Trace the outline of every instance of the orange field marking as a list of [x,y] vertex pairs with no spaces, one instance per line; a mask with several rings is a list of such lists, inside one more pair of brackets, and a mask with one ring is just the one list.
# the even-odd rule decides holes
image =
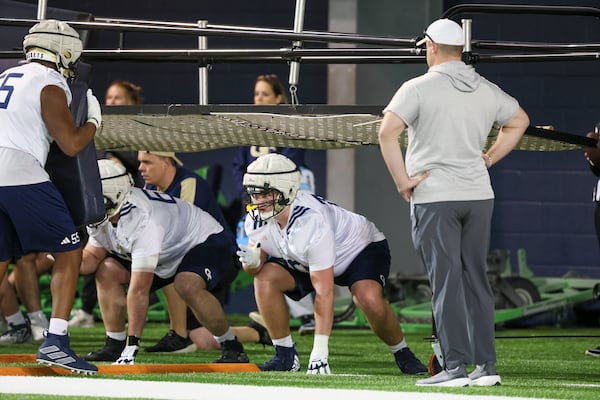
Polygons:
[[[193,364],[147,364],[125,365],[102,365],[98,366],[98,374],[105,375],[130,374],[167,373],[204,373],[219,372],[223,373],[248,372],[256,372],[260,371],[256,364],[234,363],[208,363],[204,364],[198,363]],[[39,366],[16,366],[14,367],[0,367],[0,376],[48,376],[71,375],[71,372],[65,369],[57,367]],[[29,356],[31,360],[35,361],[35,356],[31,355],[20,355],[21,357]],[[29,362],[29,360],[22,360],[12,362]],[[1,359],[0,362],[7,362]]]
[[0,363],[9,363],[30,362],[36,362],[36,355],[34,354],[0,354]]

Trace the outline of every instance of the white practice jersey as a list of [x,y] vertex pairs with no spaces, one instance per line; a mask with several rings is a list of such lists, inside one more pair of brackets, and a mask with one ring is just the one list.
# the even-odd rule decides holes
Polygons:
[[125,259],[132,261],[132,270],[140,270],[147,271],[149,266],[144,264],[148,257],[159,255],[158,264],[150,267],[155,267],[154,273],[162,278],[168,278],[174,275],[180,263],[189,250],[205,241],[211,235],[223,231],[223,227],[209,214],[200,208],[165,193],[134,188],[131,197],[120,213],[120,218],[116,227],[109,222],[95,228],[88,228],[89,242],[93,247],[100,247]]
[[[43,88],[52,85],[59,87],[64,90],[69,104],[72,96],[65,79],[59,72],[35,62],[20,65],[6,70],[0,74],[0,150],[25,153],[30,156],[21,155],[24,161],[20,162],[19,157],[0,157],[0,185],[16,181],[21,178],[25,178],[25,183],[32,183],[39,182],[41,176],[48,180],[43,168],[46,162],[50,145],[53,139],[50,135],[42,118],[40,97]],[[33,157],[38,163],[36,170],[30,170]],[[17,177],[13,176],[20,171],[27,171],[26,177]],[[37,177],[31,182],[31,176]]]
[[385,239],[384,234],[378,230],[374,224],[363,216],[348,211],[320,197],[305,192],[299,191],[296,198],[291,205],[290,215],[286,227],[281,230],[275,218],[270,219],[265,223],[254,222],[248,214],[245,223],[245,229],[250,242],[255,244],[260,243],[262,249],[271,256],[285,259],[289,267],[305,272],[323,270],[334,266],[334,276],[340,276],[360,252],[373,242],[377,242]]

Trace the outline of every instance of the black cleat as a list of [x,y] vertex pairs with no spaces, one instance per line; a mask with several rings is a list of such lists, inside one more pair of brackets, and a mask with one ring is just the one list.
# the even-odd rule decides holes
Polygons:
[[86,356],[82,357],[84,360],[91,361],[109,361],[113,362],[117,360],[126,346],[126,340],[121,341],[108,337],[106,339],[105,346],[97,351],[88,353]]

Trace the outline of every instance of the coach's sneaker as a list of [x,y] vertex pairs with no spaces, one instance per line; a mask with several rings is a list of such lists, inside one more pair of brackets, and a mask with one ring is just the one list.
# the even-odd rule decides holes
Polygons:
[[186,337],[179,336],[174,330],[169,330],[169,332],[154,345],[149,347],[145,348],[145,352],[164,353],[185,353],[192,352],[196,351],[197,347],[190,338],[189,335]]
[[258,366],[261,371],[289,371],[296,372],[300,370],[300,363],[298,355],[296,349],[295,345],[292,347],[285,347],[276,345],[275,348],[276,353],[274,358],[264,364]]
[[19,344],[28,344],[33,342],[31,327],[28,321],[22,324],[14,325],[12,323],[8,323],[8,329],[5,333],[0,336],[0,345]]
[[421,379],[416,381],[416,386],[428,386],[451,387],[461,387],[470,386],[471,382],[467,374],[464,366],[459,366],[453,369],[444,369],[439,373],[431,377],[425,379]]
[[122,352],[126,346],[126,340],[118,340],[111,338],[107,336],[104,347],[97,351],[88,353],[83,359],[89,361],[109,361],[114,362],[120,357]]
[[243,345],[236,339],[232,340],[229,340],[221,343],[221,348],[222,352],[221,356],[214,363],[248,363],[249,359],[247,355],[244,350]]
[[420,361],[408,347],[403,348],[394,353],[395,360],[397,365],[403,373],[407,374],[418,375],[426,374],[428,372],[428,368]]
[[600,357],[600,346],[598,346],[598,347],[586,350],[585,353],[587,355],[596,357]]
[[501,378],[497,373],[494,364],[485,364],[483,365],[477,365],[475,369],[468,376],[473,386],[497,386],[501,385]]
[[56,366],[64,368],[74,373],[80,373],[90,375],[96,374],[99,371],[97,367],[78,357],[70,348],[70,340],[68,335],[56,335],[46,331],[46,336],[44,341],[38,350],[36,358],[38,363],[52,366]]

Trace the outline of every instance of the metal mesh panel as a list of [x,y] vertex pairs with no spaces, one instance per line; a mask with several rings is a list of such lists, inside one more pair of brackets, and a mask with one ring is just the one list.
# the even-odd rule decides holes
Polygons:
[[[327,106],[299,107],[286,107],[276,110],[282,113],[264,112],[246,112],[248,106],[214,106],[146,106],[114,107],[116,113],[111,113],[113,107],[104,107],[103,125],[95,140],[97,148],[108,150],[134,150],[143,149],[161,151],[192,152],[236,146],[256,145],[260,146],[293,147],[312,149],[336,149],[378,144],[377,134],[380,126],[381,115],[372,112],[373,107],[364,108],[361,114],[361,106],[347,106],[343,108]],[[579,149],[580,145],[569,143],[569,135],[558,140],[552,137],[552,131],[548,131],[548,137],[525,135],[517,146],[518,150],[541,151],[557,151]],[[497,131],[492,131],[488,139],[488,148],[497,136]],[[401,136],[401,146],[406,147],[407,134]],[[576,135],[570,135],[574,140]]]

